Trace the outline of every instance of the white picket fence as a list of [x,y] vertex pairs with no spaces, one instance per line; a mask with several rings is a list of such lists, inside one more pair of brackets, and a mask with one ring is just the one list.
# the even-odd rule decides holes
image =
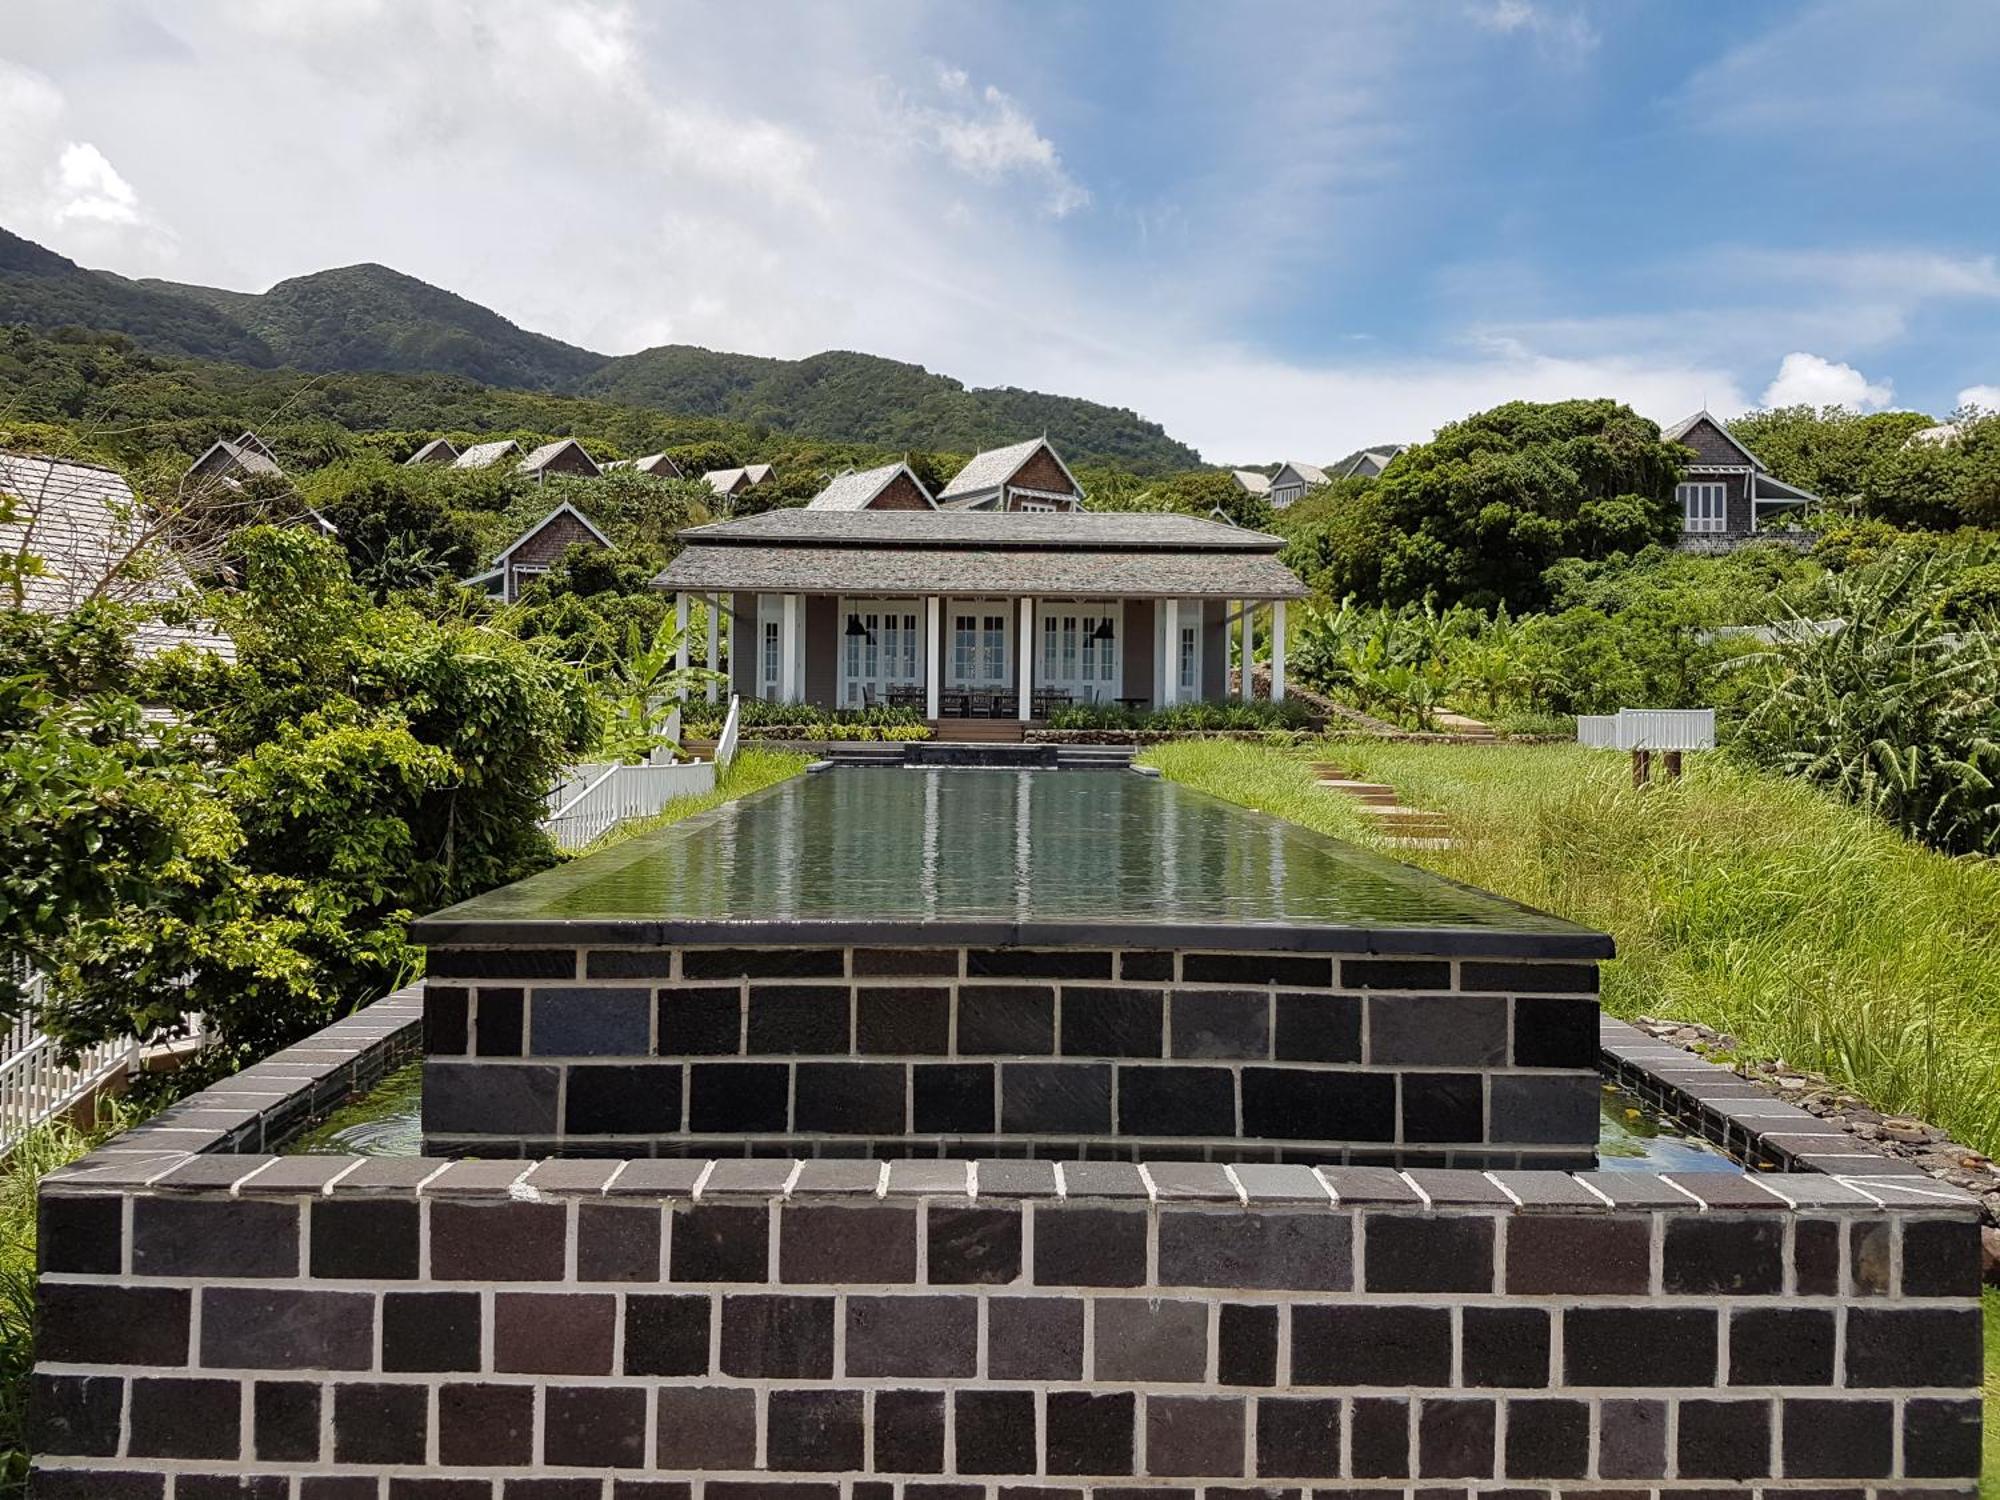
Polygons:
[[1715,710],[1647,710],[1627,708],[1614,715],[1578,715],[1577,722],[1578,743],[1584,747],[1630,751],[1690,751],[1711,750],[1716,747]]
[[135,1038],[85,1048],[73,1065],[62,1061],[55,1043],[34,1022],[41,1005],[42,977],[32,974],[22,1014],[0,1038],[0,1157],[4,1157],[35,1127],[63,1113],[140,1059],[141,1045]]
[[613,766],[604,769],[542,823],[561,849],[583,848],[625,820],[655,816],[676,798],[704,794],[715,787],[716,765],[712,762],[690,762],[681,764]]

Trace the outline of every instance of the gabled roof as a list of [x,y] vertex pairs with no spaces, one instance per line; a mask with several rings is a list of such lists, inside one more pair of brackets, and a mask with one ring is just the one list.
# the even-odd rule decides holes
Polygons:
[[849,470],[835,477],[808,504],[807,509],[822,511],[864,511],[900,474],[907,474],[934,510],[935,501],[921,481],[903,461],[860,472]]
[[683,477],[678,465],[665,451],[632,459],[611,460],[600,467],[606,472],[628,469],[651,475],[665,475],[675,478]]
[[703,480],[717,496],[726,496],[734,493],[739,484],[745,479],[746,470],[739,467],[734,468],[711,470],[704,473]]
[[1234,470],[1233,477],[1239,488],[1252,495],[1267,496],[1270,490],[1270,477],[1255,471]]
[[594,472],[598,469],[596,463],[575,439],[569,438],[542,444],[526,456],[516,467],[516,472],[526,474],[539,473],[559,456],[573,448],[589,463]]
[[245,473],[255,475],[280,475],[282,471],[266,446],[252,433],[247,431],[234,440],[218,440],[199,456],[190,467],[190,472],[206,468],[214,455],[221,454],[233,461],[235,467]]
[[1787,484],[1766,473],[1760,473],[1754,476],[1753,500],[1774,503],[1820,503],[1820,497],[1799,487]]
[[753,486],[764,482],[770,478],[775,470],[771,463],[754,463],[745,466],[742,472],[749,484]]
[[426,443],[409,458],[405,460],[405,466],[417,466],[450,463],[459,457],[459,450],[448,439],[438,438]]
[[614,543],[602,530],[572,504],[564,502],[521,533],[494,557],[489,571],[497,571],[504,567],[512,554],[552,522],[566,514],[577,520],[606,548],[614,547]]
[[1706,422],[1716,430],[1730,446],[1742,455],[1746,465],[1760,471],[1764,466],[1730,431],[1726,424],[1704,409],[1662,430],[1662,441],[1679,442],[1699,424]]
[[1372,463],[1378,473],[1409,445],[1397,444],[1384,449],[1370,450],[1358,454],[1343,467],[1340,478],[1354,477],[1364,464]]
[[[16,519],[0,525],[0,547],[11,553],[24,549],[41,560],[42,573],[22,579],[24,605],[37,613],[65,615],[96,596],[132,602],[161,602],[191,582],[179,560],[167,554],[142,575],[113,579],[112,574],[136,551],[152,553],[141,505],[121,475],[100,465],[0,452],[0,493],[16,499]],[[211,629],[146,622],[134,635],[141,656],[184,643],[233,659],[233,642]]]
[[472,446],[462,451],[451,467],[463,470],[474,470],[487,468],[501,461],[511,453],[518,452],[518,445],[512,440],[498,440]]
[[1288,469],[1310,488],[1329,483],[1327,474],[1317,466],[1295,461],[1288,461],[1282,464],[1272,479],[1273,486]]
[[1080,494],[1083,488],[1044,435],[1008,446],[975,454],[938,494],[937,500],[947,500],[1001,488],[1039,450],[1046,449],[1068,480],[1073,490]]

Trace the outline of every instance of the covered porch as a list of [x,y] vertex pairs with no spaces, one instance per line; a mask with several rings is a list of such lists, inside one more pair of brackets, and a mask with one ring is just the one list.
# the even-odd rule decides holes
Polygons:
[[1192,518],[1154,515],[1064,516],[778,512],[684,532],[688,545],[656,582],[674,592],[682,619],[696,600],[710,611],[709,665],[726,669],[731,689],[744,697],[841,709],[907,707],[938,727],[1004,720],[1027,725],[1076,704],[1146,710],[1228,698],[1232,658],[1270,661],[1274,697],[1283,698],[1285,607],[1305,590],[1274,556],[1280,539]]

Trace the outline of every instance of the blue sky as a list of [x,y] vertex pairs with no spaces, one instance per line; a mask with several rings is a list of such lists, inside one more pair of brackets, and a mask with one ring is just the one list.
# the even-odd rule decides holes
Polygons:
[[1442,422],[1511,396],[1617,395],[1664,421],[1705,403],[1726,414],[1769,399],[1947,411],[1965,395],[2000,406],[2000,218],[1989,167],[2000,144],[2000,24],[1990,0],[1744,4],[1464,0],[1416,4],[657,4],[618,0],[14,0],[0,59],[0,221],[94,266],[253,289],[324,266],[376,259],[485,302],[525,325],[611,352],[671,341],[787,356],[846,346],[913,360],[977,384],[1019,384],[1134,406],[1218,461],[1329,460],[1365,442],[1420,438]]

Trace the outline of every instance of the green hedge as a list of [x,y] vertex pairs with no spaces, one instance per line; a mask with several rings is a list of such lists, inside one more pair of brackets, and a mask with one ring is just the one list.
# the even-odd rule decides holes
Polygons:
[[1157,709],[1137,709],[1105,704],[1075,704],[1053,710],[1048,717],[1048,728],[1056,730],[1085,730],[1108,729],[1163,731],[1189,731],[1302,729],[1314,726],[1317,717],[1309,706],[1293,700],[1261,701],[1204,702],[1175,705]]

